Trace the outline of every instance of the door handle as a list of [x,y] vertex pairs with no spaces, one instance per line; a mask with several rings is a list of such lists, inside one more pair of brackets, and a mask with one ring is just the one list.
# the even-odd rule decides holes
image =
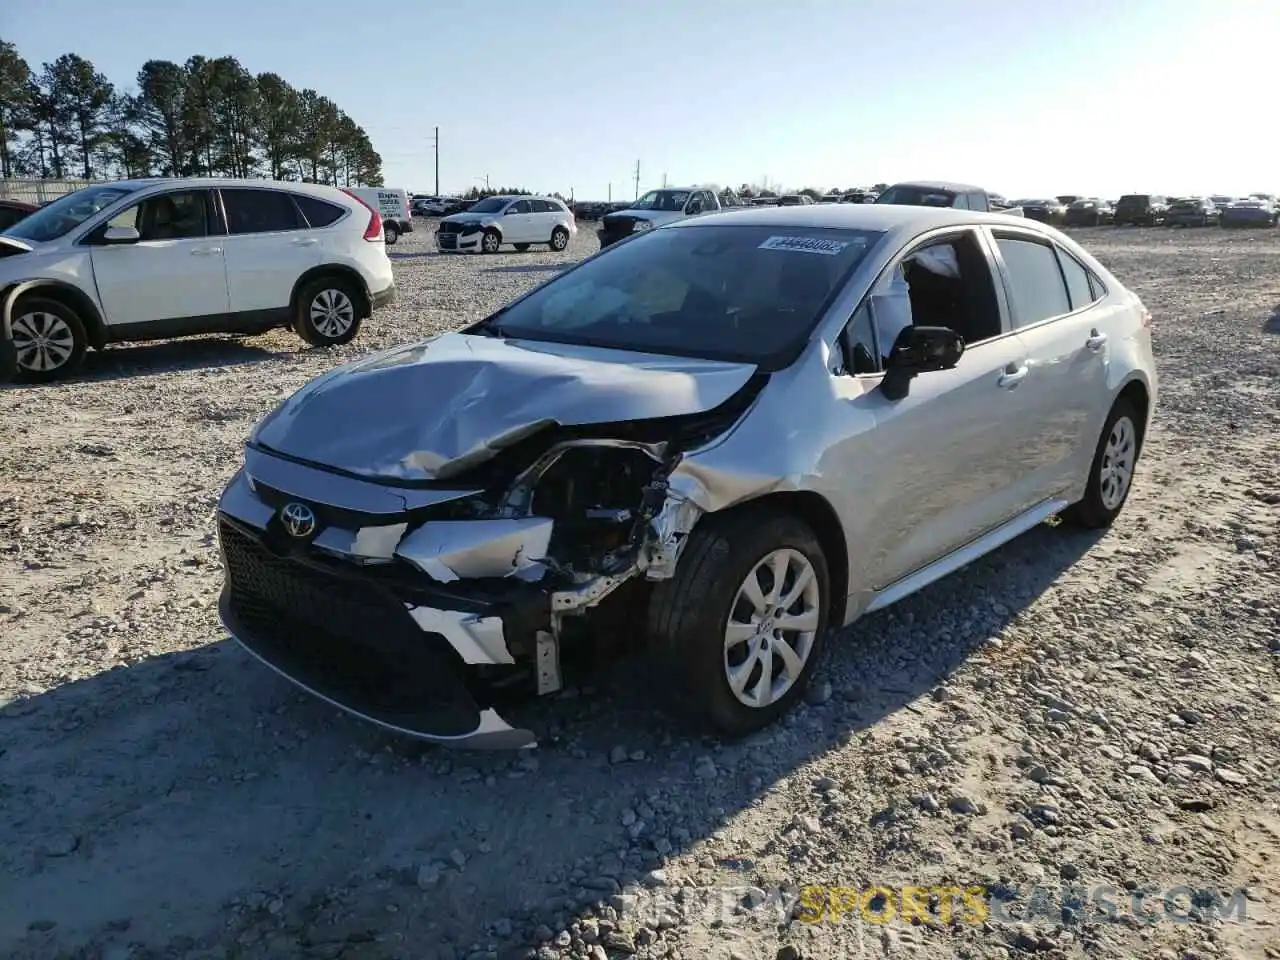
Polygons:
[[1029,374],[1029,366],[1024,365],[1020,367],[1010,363],[1000,377],[998,381],[998,386],[1007,389],[1013,389],[1024,380]]
[[1098,352],[1104,347],[1108,340],[1107,335],[1100,333],[1095,327],[1086,341],[1086,347],[1093,352]]
[[297,246],[314,246],[318,241],[314,238],[299,238],[291,241],[291,244]]
[[191,255],[196,256],[203,256],[221,254],[223,249],[220,247],[205,247],[203,248],[195,248],[191,250]]

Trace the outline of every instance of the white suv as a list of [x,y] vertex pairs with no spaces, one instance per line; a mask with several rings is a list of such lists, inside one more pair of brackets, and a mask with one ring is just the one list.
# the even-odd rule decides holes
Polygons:
[[496,253],[503,244],[512,244],[517,251],[525,251],[533,244],[547,244],[554,251],[563,251],[577,231],[576,219],[566,205],[556,198],[535,196],[495,196],[479,200],[466,211],[442,218],[436,233],[437,249],[442,252],[457,252],[462,251]]
[[155,178],[92,185],[61,198],[0,233],[0,374],[47,382],[73,372],[89,347],[100,349],[109,343],[212,333],[261,333],[276,327],[290,327],[309,344],[324,346],[348,343],[371,312],[395,298],[395,287],[379,214],[353,195],[330,186],[257,180]]

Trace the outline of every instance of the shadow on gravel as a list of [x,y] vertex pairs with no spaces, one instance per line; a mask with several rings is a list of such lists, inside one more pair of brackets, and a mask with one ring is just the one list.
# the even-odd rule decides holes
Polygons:
[[1269,317],[1263,323],[1263,332],[1273,334],[1280,334],[1280,305],[1277,305]]
[[[837,636],[816,681],[821,694],[770,729],[731,744],[701,735],[657,709],[659,677],[634,662],[615,664],[592,690],[525,705],[508,718],[547,733],[540,750],[515,754],[452,752],[389,737],[298,692],[227,640],[188,653],[161,656],[57,687],[0,710],[0,822],[7,826],[0,852],[0,956],[49,956],[65,950],[168,944],[186,956],[193,945],[226,945],[242,958],[294,956],[387,937],[368,957],[401,956],[407,944],[450,944],[469,956],[472,943],[531,947],[536,924],[555,926],[579,906],[603,900],[707,838],[777,785],[893,714],[914,706],[1063,575],[1099,539],[1098,535],[1040,527],[982,561]],[[715,864],[723,883],[754,884],[753,846]],[[865,822],[884,813],[853,797],[844,815]],[[978,717],[959,707],[956,730]],[[780,834],[778,853],[804,839]],[[1019,640],[1007,639],[1005,656],[1020,656]],[[993,710],[1023,710],[1025,703],[1006,703]],[[933,735],[947,737],[945,713]],[[790,789],[812,789],[806,777]]]
[[432,258],[444,256],[440,251],[424,250],[425,251],[401,252],[388,252],[389,258],[393,260],[406,260]]
[[[102,351],[91,351],[86,354],[83,365],[75,376],[59,381],[56,385],[67,385],[87,381],[108,381],[138,376],[226,367],[257,363],[292,354],[298,351],[273,349],[232,336],[202,339],[185,339],[152,343],[113,345]],[[23,388],[27,384],[4,385],[10,389]]]
[[493,267],[484,269],[480,272],[492,274],[525,274],[562,272],[569,264],[558,263],[556,264],[529,264]]

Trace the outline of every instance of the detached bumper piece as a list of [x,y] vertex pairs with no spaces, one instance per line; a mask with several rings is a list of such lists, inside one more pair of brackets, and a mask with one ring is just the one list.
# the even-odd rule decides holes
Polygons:
[[[419,605],[401,596],[395,586],[361,570],[341,571],[305,555],[273,550],[267,535],[221,515],[218,524],[226,577],[219,610],[227,630],[254,656],[306,691],[349,713],[399,733],[443,744],[488,749],[507,749],[535,746],[532,732],[512,728],[493,709],[479,704],[462,677],[463,662],[443,635],[423,628]],[[504,611],[477,609],[452,612],[452,622],[490,622]]]

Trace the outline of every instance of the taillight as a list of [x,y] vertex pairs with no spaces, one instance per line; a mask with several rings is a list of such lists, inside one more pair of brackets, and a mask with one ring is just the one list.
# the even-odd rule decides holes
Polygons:
[[364,207],[370,213],[370,219],[363,236],[366,241],[375,242],[380,242],[384,240],[382,223],[382,219],[379,213],[349,189],[343,188],[343,192]]

